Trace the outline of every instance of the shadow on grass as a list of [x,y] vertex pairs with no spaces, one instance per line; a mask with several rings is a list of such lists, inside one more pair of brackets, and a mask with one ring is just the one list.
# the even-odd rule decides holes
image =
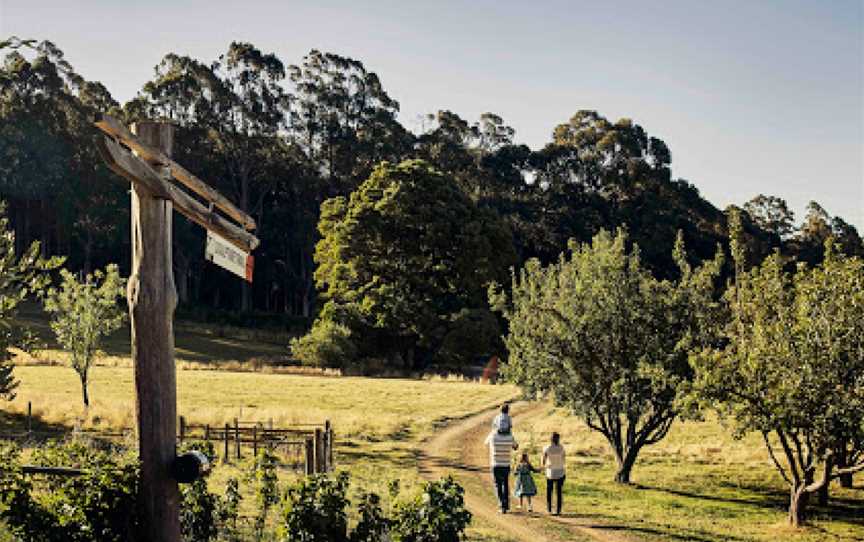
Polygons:
[[[26,433],[28,429],[27,415],[23,413],[14,413],[0,410],[0,434],[6,435]],[[31,428],[35,435],[46,435],[47,438],[57,438],[63,436],[71,430],[64,425],[47,423],[38,417],[33,416],[31,420]]]
[[[785,513],[788,509],[789,503],[789,496],[784,492],[778,491],[756,486],[732,486],[728,484],[723,484],[724,486],[753,493],[760,497],[750,499],[710,495],[667,488],[655,487],[637,484],[632,484],[636,489],[655,491],[667,494],[703,501],[719,502],[749,506]],[[808,507],[808,517],[832,521],[839,521],[859,525],[864,525],[864,516],[861,512],[864,503],[864,499],[833,497],[829,500],[829,505],[824,507],[816,504],[814,495]]]
[[[751,492],[759,494],[761,498],[747,498],[729,497],[710,495],[668,488],[651,486],[635,483],[631,486],[640,490],[646,490],[655,491],[672,495],[699,500],[735,504],[739,504],[763,508],[780,509],[785,509],[788,504],[788,495],[784,493],[763,488]],[[734,486],[735,489],[740,490],[751,491],[748,487]]]
[[704,542],[713,542],[718,540],[735,541],[746,541],[751,539],[736,536],[726,535],[719,539],[717,533],[700,530],[672,527],[665,529],[661,526],[639,526],[620,524],[620,519],[609,515],[586,512],[587,513],[562,513],[561,518],[579,521],[583,520],[578,525],[600,531],[606,531],[646,535],[652,537],[659,537],[664,540],[674,540]]
[[[219,326],[180,321],[175,320],[176,357],[182,360],[201,363],[215,363],[233,361],[245,362],[251,359],[284,356],[287,345],[271,343],[260,340],[248,340],[241,338],[223,337],[213,330],[218,330]],[[48,317],[37,304],[27,303],[20,308],[18,319],[32,331],[51,349],[60,349],[51,330]],[[131,342],[128,321],[119,330],[106,337],[100,347],[108,356],[131,357]]]
[[441,457],[431,457],[422,452],[416,454],[416,459],[422,463],[426,463],[437,468],[465,472],[469,472],[486,474],[490,472],[489,468],[485,468],[467,464],[458,460]]

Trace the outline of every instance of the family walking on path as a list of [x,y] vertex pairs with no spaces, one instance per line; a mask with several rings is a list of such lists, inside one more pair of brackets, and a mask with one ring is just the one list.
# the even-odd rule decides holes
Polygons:
[[[484,442],[489,448],[491,469],[500,513],[507,513],[509,509],[509,480],[513,453],[519,447],[512,433],[512,419],[509,414],[509,404],[504,404],[492,424],[492,430]],[[550,444],[543,449],[541,466],[545,469],[546,481],[547,513],[553,513],[553,491],[557,500],[554,515],[560,515],[562,506],[562,495],[565,478],[565,452],[558,433],[552,433]],[[515,478],[514,495],[520,499],[519,507],[522,508],[527,499],[527,512],[533,512],[532,497],[537,496],[537,488],[532,474],[539,471],[532,466],[527,453],[523,453],[519,462],[513,471]]]

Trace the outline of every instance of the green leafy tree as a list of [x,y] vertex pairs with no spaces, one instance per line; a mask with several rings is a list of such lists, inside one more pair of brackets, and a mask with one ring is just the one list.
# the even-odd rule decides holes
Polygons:
[[680,414],[677,401],[684,396],[692,376],[687,352],[710,343],[718,316],[716,303],[712,301],[715,280],[722,266],[722,252],[694,271],[686,261],[682,238],[679,234],[674,255],[680,269],[680,279],[675,282],[657,280],[642,266],[637,245],[628,254],[626,234],[621,230],[614,236],[602,230],[589,245],[572,243],[569,252],[561,256],[558,262],[545,267],[533,259],[513,278],[511,299],[492,288],[489,295],[510,324],[505,340],[509,354],[503,374],[530,394],[550,393],[558,404],[566,406],[609,442],[618,464],[615,480],[626,484],[641,448],[661,441]]
[[515,259],[510,231],[493,213],[477,208],[452,180],[431,168],[426,162],[415,160],[398,164],[382,163],[349,199],[334,198],[324,202],[319,227],[322,237],[316,248],[316,283],[327,301],[315,325],[331,321],[350,328],[360,357],[388,357],[394,365],[413,370],[421,361],[435,357],[454,317],[464,309],[486,310],[485,289],[490,282],[503,278]]
[[89,407],[88,382],[89,370],[97,354],[102,338],[118,329],[125,319],[125,313],[118,304],[118,299],[125,295],[125,280],[120,277],[117,265],[111,264],[103,271],[98,270],[79,281],[74,274],[65,269],[60,272],[62,281],[59,288],[52,288],[48,291],[44,304],[45,310],[52,314],[51,327],[60,345],[70,353],[70,365],[78,373],[81,384],[84,405]]
[[692,358],[697,373],[696,389],[704,399],[716,404],[719,412],[733,423],[739,435],[750,432],[761,433],[773,463],[790,488],[789,522],[796,527],[804,522],[809,499],[833,479],[864,469],[864,355],[864,261],[837,254],[830,240],[826,243],[825,260],[820,266],[809,269],[802,264],[794,273],[784,272],[784,263],[778,254],[769,257],[759,266],[747,271],[740,220],[733,214],[731,243],[736,273],[735,284],[727,291],[725,302],[733,318],[724,332],[724,347],[705,350]]
[[16,318],[18,305],[29,295],[42,292],[51,280],[47,272],[61,265],[62,259],[57,258],[45,259],[40,257],[40,247],[38,242],[34,242],[23,254],[17,256],[15,250],[15,237],[9,228],[9,222],[6,216],[6,203],[0,200],[0,398],[8,400],[14,399],[17,382],[14,378],[9,348],[20,343],[25,331]]

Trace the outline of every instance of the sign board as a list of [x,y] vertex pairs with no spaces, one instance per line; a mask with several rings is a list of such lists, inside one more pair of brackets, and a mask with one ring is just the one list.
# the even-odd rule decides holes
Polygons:
[[251,283],[252,281],[254,265],[254,259],[252,255],[242,250],[224,238],[208,230],[205,251],[205,259],[237,275]]

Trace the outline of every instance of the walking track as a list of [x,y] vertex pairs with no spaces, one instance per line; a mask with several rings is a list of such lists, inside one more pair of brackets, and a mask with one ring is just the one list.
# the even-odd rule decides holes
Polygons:
[[[627,542],[631,539],[619,533],[606,530],[601,526],[588,524],[576,515],[567,515],[556,517],[545,515],[545,495],[535,497],[535,513],[529,513],[516,510],[510,514],[503,515],[498,513],[488,467],[488,453],[484,441],[489,432],[496,410],[488,410],[462,420],[456,421],[444,427],[432,438],[424,442],[419,461],[421,474],[428,479],[434,479],[451,474],[466,487],[465,499],[467,508],[476,516],[508,538],[526,542],[559,542],[577,540],[586,540],[606,542]],[[514,419],[517,424],[530,423],[530,419],[543,413],[543,405],[520,403],[513,408]]]

